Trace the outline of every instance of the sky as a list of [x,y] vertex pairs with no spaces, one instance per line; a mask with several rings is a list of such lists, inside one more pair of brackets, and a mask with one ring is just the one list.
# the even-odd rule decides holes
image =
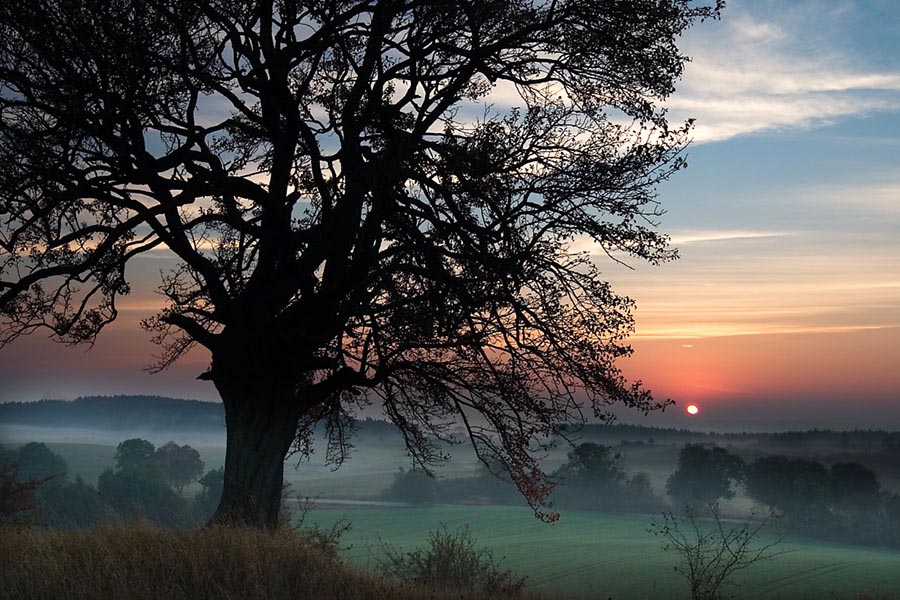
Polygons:
[[[674,96],[667,103],[671,122],[695,117],[694,140],[687,153],[689,167],[658,189],[665,214],[660,225],[680,251],[680,260],[657,267],[632,261],[630,269],[597,259],[615,289],[637,302],[634,355],[620,364],[629,377],[642,380],[658,397],[675,399],[678,407],[648,418],[621,411],[622,421],[732,430],[809,427],[900,429],[900,60],[900,5],[894,0],[825,1],[729,0],[721,19],[696,25],[679,44],[692,59]],[[141,258],[128,268],[135,292],[121,303],[121,315],[91,349],[58,346],[39,333],[0,350],[0,401],[69,398],[90,394],[143,393],[217,400],[212,384],[195,380],[209,360],[198,351],[160,375],[145,372],[156,350],[137,323],[161,303],[154,291],[163,258]],[[688,417],[682,408],[692,401],[701,407],[698,416]]]

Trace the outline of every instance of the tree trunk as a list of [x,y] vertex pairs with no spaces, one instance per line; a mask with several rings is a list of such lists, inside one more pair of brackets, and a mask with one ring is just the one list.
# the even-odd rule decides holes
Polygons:
[[276,383],[277,378],[260,375],[237,384],[232,378],[214,380],[225,405],[227,444],[222,498],[210,523],[253,527],[273,531],[277,525],[283,485],[284,460],[294,438],[300,413],[292,386]]

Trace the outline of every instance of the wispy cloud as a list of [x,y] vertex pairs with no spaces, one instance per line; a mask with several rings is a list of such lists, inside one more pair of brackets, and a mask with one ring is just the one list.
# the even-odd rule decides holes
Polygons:
[[809,204],[853,207],[868,212],[883,215],[891,215],[896,221],[896,215],[900,215],[900,181],[894,173],[887,177],[860,182],[848,181],[809,187],[796,193],[797,198]]
[[766,19],[750,14],[740,2],[730,3],[721,22],[696,28],[685,44],[687,52],[694,60],[686,66],[684,79],[676,93],[667,104],[676,118],[696,117],[695,143],[713,142],[760,131],[818,127],[831,124],[848,117],[883,111],[900,111],[900,70],[887,72],[869,71],[859,66],[820,33],[816,33],[816,24],[840,19],[843,8],[836,3],[825,9],[821,3],[790,4],[781,9],[791,14],[771,14]]

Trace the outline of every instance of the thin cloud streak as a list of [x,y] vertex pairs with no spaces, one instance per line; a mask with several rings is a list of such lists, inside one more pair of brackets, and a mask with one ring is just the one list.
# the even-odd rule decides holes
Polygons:
[[[729,242],[747,240],[788,237],[796,234],[796,232],[784,231],[770,231],[730,229],[726,230],[689,230],[675,231],[670,234],[670,244],[675,246],[711,242]],[[606,252],[601,246],[588,237],[580,236],[569,246],[569,250],[574,253],[586,252],[592,256],[605,256]]]
[[750,329],[746,328],[704,324],[681,324],[670,328],[651,329],[634,333],[630,338],[637,340],[669,339],[674,340],[693,340],[709,338],[766,335],[844,333],[896,329],[900,329],[900,324],[868,325],[796,326],[796,327],[773,325]]
[[723,230],[721,231],[706,231],[676,232],[670,235],[670,242],[675,245],[680,245],[707,242],[718,242],[740,240],[793,236],[794,232],[768,231],[738,230]]

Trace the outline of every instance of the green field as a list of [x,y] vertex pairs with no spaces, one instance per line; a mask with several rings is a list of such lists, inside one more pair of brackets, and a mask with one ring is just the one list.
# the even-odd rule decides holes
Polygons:
[[[429,508],[372,508],[345,510],[320,508],[309,513],[308,522],[326,526],[344,517],[353,525],[342,541],[351,546],[344,554],[354,564],[376,571],[383,552],[380,540],[408,550],[423,543],[426,533],[444,523],[452,529],[467,523],[481,545],[492,548],[496,557],[505,557],[502,565],[527,578],[531,587],[555,598],[673,599],[688,598],[686,584],[673,570],[678,557],[662,550],[660,540],[647,533],[650,517],[605,515],[580,511],[566,511],[560,522],[550,525],[538,522],[527,508],[438,506]],[[744,600],[769,599],[824,600],[856,598],[860,593],[896,594],[900,589],[900,552],[796,539],[788,546],[796,551],[757,565],[736,578],[735,597]]]

